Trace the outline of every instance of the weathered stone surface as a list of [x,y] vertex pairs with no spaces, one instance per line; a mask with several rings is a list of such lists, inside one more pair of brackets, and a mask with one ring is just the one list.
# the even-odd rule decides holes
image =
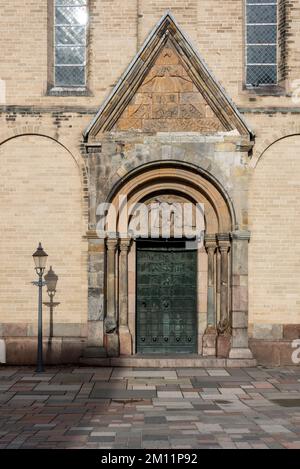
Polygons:
[[122,355],[127,356],[132,355],[133,348],[132,350],[132,337],[128,327],[121,327],[119,328],[120,348],[120,355]]
[[[184,66],[182,60],[169,41],[161,52],[131,101],[115,125],[115,130],[141,130],[147,132],[172,131],[179,131],[213,133],[224,129],[220,121],[195,86]],[[226,146],[225,150],[230,147]]]
[[220,358],[227,358],[229,355],[229,353],[231,345],[231,337],[228,335],[219,335],[217,339],[217,357]]
[[91,346],[99,346],[103,345],[103,321],[88,321],[88,345]]
[[244,348],[248,347],[248,332],[247,328],[234,328],[232,332],[232,346],[236,348]]
[[279,340],[283,338],[283,326],[279,324],[254,324],[253,329],[253,338],[258,339],[275,340]]
[[64,363],[78,363],[83,351],[86,341],[84,340],[80,340],[82,341],[68,339],[64,339],[62,340],[61,349],[61,362]]
[[5,323],[1,325],[1,335],[4,337],[26,337],[27,335],[27,324],[26,324]]
[[284,324],[283,327],[283,339],[288,339],[292,340],[295,339],[300,338],[300,325],[298,324]]
[[256,359],[258,363],[262,365],[266,365],[279,366],[280,364],[280,355],[279,344],[269,341],[250,339],[249,341],[249,345],[252,351],[253,355]]
[[252,351],[254,356],[259,364],[271,366],[279,366],[284,363],[286,365],[295,365],[292,359],[292,355],[295,350],[292,347],[291,341],[267,340],[249,339],[249,345]]
[[120,352],[119,336],[115,333],[110,333],[112,334],[105,334],[104,339],[104,343],[107,353],[108,357],[118,357]]
[[233,311],[232,316],[232,321],[236,328],[247,328],[248,326],[248,313],[243,311],[242,312],[238,311]]
[[90,287],[89,291],[89,295],[88,299],[89,303],[89,314],[88,316],[90,321],[96,321],[103,320],[104,308],[104,297],[100,289],[91,289]]
[[217,332],[210,331],[210,332],[204,334],[202,338],[202,349],[200,353],[202,352],[203,357],[216,357],[217,353]]

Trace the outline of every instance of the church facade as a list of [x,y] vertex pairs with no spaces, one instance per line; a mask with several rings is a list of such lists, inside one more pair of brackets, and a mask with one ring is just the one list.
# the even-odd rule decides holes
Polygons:
[[[241,366],[294,364],[300,335],[300,225],[299,221],[300,179],[300,118],[299,1],[203,0],[152,1],[52,0],[41,2],[12,0],[1,15],[3,30],[0,73],[0,165],[1,189],[0,338],[9,364],[35,364],[37,333],[37,301],[32,254],[40,241],[59,279],[52,309],[44,287],[43,329],[44,355],[48,364],[75,363],[121,366]],[[146,228],[136,216],[154,207],[158,214],[156,232],[153,237],[153,212],[146,214]],[[163,210],[169,208],[168,233],[160,226]],[[202,215],[202,226],[196,225],[199,209]],[[185,207],[191,216],[186,228]]]

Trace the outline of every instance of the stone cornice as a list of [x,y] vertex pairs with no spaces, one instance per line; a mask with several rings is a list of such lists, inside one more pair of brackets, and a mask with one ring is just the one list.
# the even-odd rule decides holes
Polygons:
[[48,106],[42,106],[44,107],[39,106],[11,105],[2,105],[0,108],[0,113],[19,114],[26,114],[30,115],[35,114],[51,114],[55,113],[64,114],[68,113],[69,114],[80,114],[93,115],[97,112],[97,108],[85,106],[66,106],[62,105]]
[[237,240],[242,240],[249,241],[251,237],[251,232],[247,230],[236,230],[238,231],[233,231],[231,234],[232,239]]

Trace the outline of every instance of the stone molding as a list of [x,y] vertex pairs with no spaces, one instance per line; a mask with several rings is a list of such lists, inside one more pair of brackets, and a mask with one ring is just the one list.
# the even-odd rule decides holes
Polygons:
[[247,230],[243,231],[242,231],[236,230],[238,231],[233,231],[231,234],[232,239],[237,240],[246,241],[250,241],[251,237],[251,232]]

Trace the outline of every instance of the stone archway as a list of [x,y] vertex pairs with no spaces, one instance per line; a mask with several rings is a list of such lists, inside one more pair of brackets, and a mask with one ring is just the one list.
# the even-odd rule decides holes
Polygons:
[[253,358],[248,346],[248,321],[247,290],[248,249],[249,233],[234,231],[235,225],[234,210],[226,193],[210,175],[197,168],[170,162],[155,164],[147,165],[127,176],[110,195],[109,200],[114,206],[118,215],[116,233],[106,240],[106,299],[105,344],[108,356],[127,356],[134,355],[136,350],[135,337],[135,282],[136,278],[135,265],[135,241],[130,240],[121,223],[124,218],[125,206],[119,204],[120,196],[126,197],[127,205],[134,205],[152,198],[155,194],[168,195],[169,200],[180,197],[196,204],[203,204],[205,212],[205,243],[198,251],[198,270],[197,285],[198,305],[197,309],[198,321],[198,355],[203,356],[228,358]]

